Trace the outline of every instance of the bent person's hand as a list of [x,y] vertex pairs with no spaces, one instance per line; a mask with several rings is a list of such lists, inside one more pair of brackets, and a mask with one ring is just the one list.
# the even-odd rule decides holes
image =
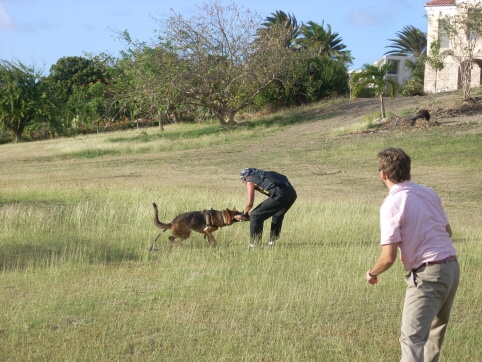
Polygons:
[[248,214],[240,214],[242,215],[238,215],[234,216],[234,218],[240,221],[249,221],[250,219]]

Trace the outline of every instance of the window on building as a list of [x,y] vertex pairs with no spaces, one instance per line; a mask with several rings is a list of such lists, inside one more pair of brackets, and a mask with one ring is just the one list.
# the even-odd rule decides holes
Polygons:
[[467,34],[467,40],[470,41],[477,42],[482,34],[480,34],[482,30],[481,27],[482,27],[481,20],[482,12],[480,8],[470,8],[469,11],[467,21],[467,27],[468,25]]
[[438,42],[440,46],[441,49],[448,48],[450,47],[450,42],[449,35],[447,30],[450,26],[450,20],[446,18],[441,18],[440,20],[439,18],[438,37]]
[[388,62],[389,65],[390,63],[390,68],[387,72],[387,74],[394,75],[398,74],[399,60],[395,60],[389,59]]

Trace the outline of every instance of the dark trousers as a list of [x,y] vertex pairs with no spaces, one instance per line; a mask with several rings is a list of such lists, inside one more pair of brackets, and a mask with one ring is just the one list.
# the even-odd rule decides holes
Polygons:
[[261,242],[264,221],[271,217],[272,218],[271,227],[270,240],[277,240],[280,234],[285,214],[288,211],[295,201],[297,197],[296,191],[291,187],[280,188],[278,187],[271,191],[270,197],[261,203],[254,209],[250,212],[250,236],[252,244]]

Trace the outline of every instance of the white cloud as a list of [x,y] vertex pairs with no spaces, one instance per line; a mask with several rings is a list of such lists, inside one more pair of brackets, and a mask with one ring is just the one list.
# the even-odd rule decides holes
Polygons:
[[14,27],[14,23],[12,19],[9,15],[5,10],[2,4],[0,4],[0,30],[8,30],[13,28]]
[[[364,4],[352,9],[351,13],[349,13],[347,18],[350,24],[351,24],[365,28],[379,28],[391,24],[397,23],[400,18],[404,19],[410,14],[421,9],[423,10],[423,6],[414,4],[413,0],[390,0],[389,2],[380,5],[368,4]],[[412,17],[414,21],[418,22],[420,17],[417,14],[417,17]]]
[[364,28],[378,27],[386,20],[384,15],[379,12],[369,8],[363,8],[357,10],[353,12],[348,16],[348,20],[350,24]]

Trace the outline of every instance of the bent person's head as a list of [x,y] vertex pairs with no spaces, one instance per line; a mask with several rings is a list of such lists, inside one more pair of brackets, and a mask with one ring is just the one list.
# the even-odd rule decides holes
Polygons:
[[243,182],[247,176],[250,176],[255,173],[260,171],[259,169],[253,168],[246,168],[242,170],[241,170],[240,174],[240,178]]

